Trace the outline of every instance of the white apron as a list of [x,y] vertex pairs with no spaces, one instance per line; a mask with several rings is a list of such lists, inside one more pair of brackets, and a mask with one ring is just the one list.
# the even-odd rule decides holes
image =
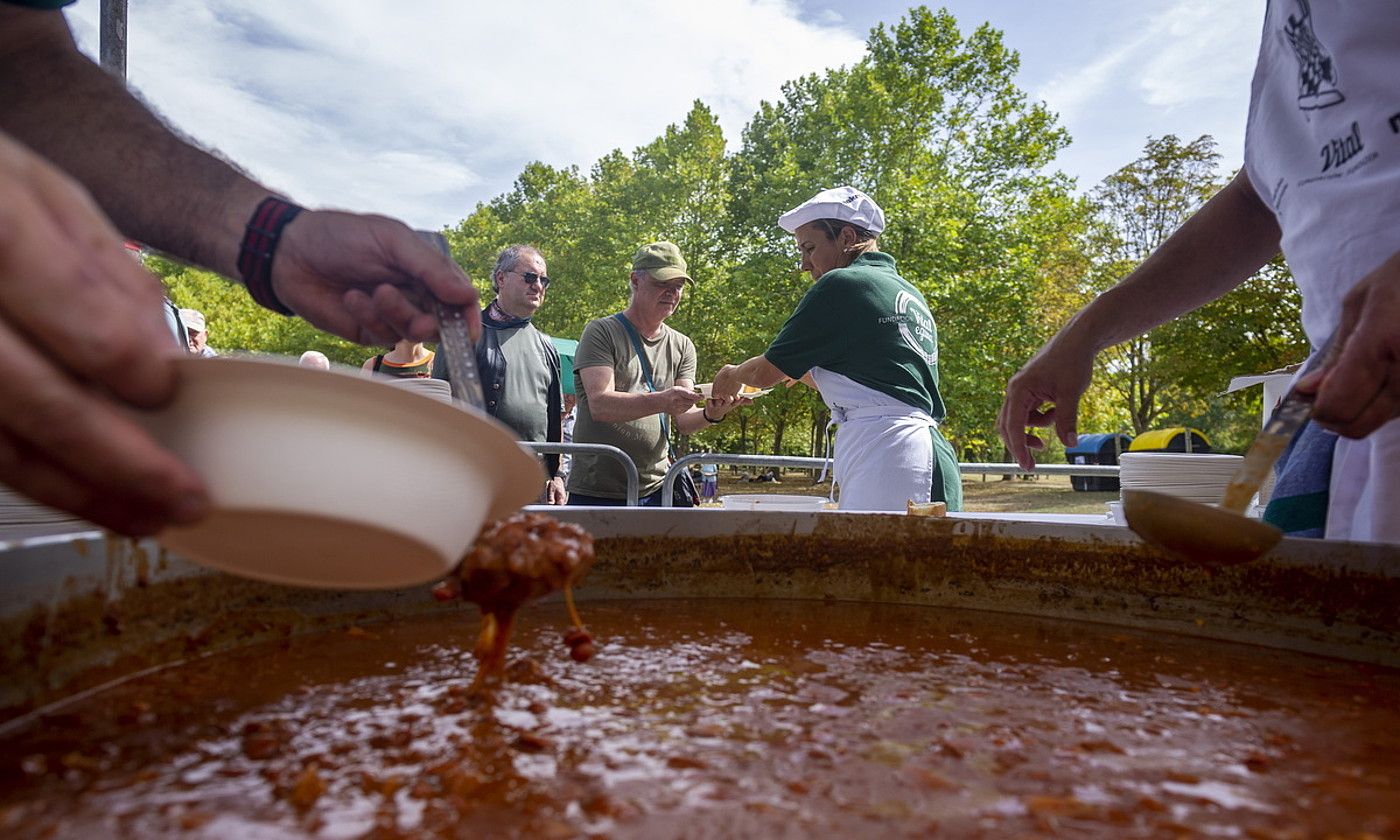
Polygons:
[[937,466],[930,429],[938,423],[925,412],[858,383],[843,375],[816,366],[811,373],[838,429],[835,446],[834,469],[840,510],[905,512],[908,501],[928,503]]
[[[1303,298],[1303,324],[1312,346],[1321,346],[1339,322],[1343,297],[1358,281],[1400,249],[1400,125],[1395,92],[1400,68],[1400,13],[1393,0],[1273,0],[1269,4],[1252,89],[1245,150],[1246,168],[1254,189],[1275,214],[1282,231],[1282,247]],[[1334,455],[1326,538],[1400,543],[1400,420],[1392,420],[1364,440],[1339,439]]]

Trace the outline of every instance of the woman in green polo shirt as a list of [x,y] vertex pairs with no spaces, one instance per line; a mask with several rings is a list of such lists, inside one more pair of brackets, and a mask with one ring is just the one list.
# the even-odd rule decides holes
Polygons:
[[805,269],[815,281],[764,354],[720,370],[713,385],[715,397],[734,396],[743,384],[766,387],[787,379],[806,379],[818,388],[837,425],[835,472],[841,510],[905,511],[907,503],[946,502],[949,510],[961,510],[961,485],[955,453],[937,429],[946,412],[938,387],[937,330],[923,295],[896,272],[894,259],[878,250],[877,236],[884,228],[884,215],[874,201],[857,189],[847,186],[823,191],[778,219],[779,226],[794,235]]

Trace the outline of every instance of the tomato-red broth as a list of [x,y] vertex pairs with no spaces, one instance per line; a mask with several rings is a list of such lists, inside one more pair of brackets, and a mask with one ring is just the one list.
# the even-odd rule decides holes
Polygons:
[[599,641],[598,657],[584,666],[568,660],[559,605],[527,607],[519,617],[509,681],[488,696],[471,694],[475,613],[363,627],[220,655],[141,677],[69,706],[0,741],[0,827],[8,836],[409,837],[733,837],[1053,835],[1153,838],[1189,834],[1262,838],[1386,836],[1400,831],[1400,674],[1385,668],[1099,625],[978,612],[875,604],[724,600],[589,602],[584,613]]

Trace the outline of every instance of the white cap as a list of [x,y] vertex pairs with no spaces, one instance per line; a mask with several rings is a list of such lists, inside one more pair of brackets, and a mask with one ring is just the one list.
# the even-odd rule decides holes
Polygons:
[[779,217],[778,225],[789,233],[793,233],[802,225],[821,219],[832,219],[851,224],[877,235],[885,228],[884,214],[877,204],[867,195],[851,186],[843,186],[821,191],[809,200]]
[[314,350],[307,350],[299,357],[299,366],[328,370],[330,366],[329,359],[324,353]]
[[181,322],[186,328],[195,332],[202,332],[206,330],[206,323],[205,316],[200,312],[196,310],[188,308],[181,308],[179,312]]

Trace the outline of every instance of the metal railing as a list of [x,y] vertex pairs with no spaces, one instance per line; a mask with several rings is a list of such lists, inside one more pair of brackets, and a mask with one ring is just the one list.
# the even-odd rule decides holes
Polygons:
[[[811,457],[710,453],[692,453],[676,460],[665,475],[661,490],[661,506],[670,508],[674,503],[674,480],[681,471],[696,463],[713,463],[718,465],[820,470],[830,469],[831,459]],[[1029,471],[1013,463],[959,463],[959,470],[962,475],[1018,475],[1119,476],[1119,467],[1111,465],[1046,464]],[[567,454],[586,453],[607,455],[622,463],[626,477],[628,506],[637,506],[639,497],[639,473],[631,458],[619,448],[610,445],[583,443],[520,442],[520,446],[535,454]]]
[[1118,477],[1120,468],[1115,465],[1061,464],[1046,464],[1038,465],[1032,470],[1027,470],[1014,463],[959,463],[959,473],[966,475],[1021,475],[1025,476],[1046,475],[1071,476],[1101,476]]
[[536,442],[523,441],[518,444],[528,451],[538,455],[549,454],[566,454],[570,455],[583,453],[609,455],[622,464],[626,478],[626,505],[637,506],[639,497],[639,475],[636,465],[628,455],[619,448],[609,445],[588,443]]
[[832,462],[828,459],[810,457],[754,455],[738,455],[719,453],[695,453],[678,458],[668,470],[662,484],[661,507],[673,507],[674,479],[682,469],[687,469],[691,463],[711,463],[727,465],[770,466],[785,468],[802,468],[819,470],[825,468]]
[[[712,463],[724,465],[757,466],[820,470],[830,467],[831,459],[810,457],[755,455],[735,455],[719,453],[696,453],[682,457],[673,463],[663,480],[661,503],[662,507],[672,507],[674,480],[680,471],[696,463]],[[1033,470],[1027,470],[1014,463],[959,463],[959,472],[964,475],[1020,475],[1103,476],[1118,477],[1120,468],[1116,465],[1052,464],[1039,465]]]

